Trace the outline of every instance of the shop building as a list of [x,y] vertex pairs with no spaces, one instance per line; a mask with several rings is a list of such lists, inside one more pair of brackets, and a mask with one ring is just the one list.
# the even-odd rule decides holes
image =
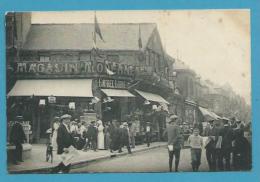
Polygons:
[[[150,119],[146,114],[150,113],[158,115],[157,119],[153,119],[154,129],[157,133],[161,133],[165,125],[165,117],[158,111],[163,111],[162,107],[157,107],[158,106],[169,104],[167,99],[172,92],[173,86],[171,78],[171,71],[173,62],[166,61],[159,34],[156,24],[146,23],[148,24],[99,24],[104,40],[97,38],[95,47],[93,44],[93,36],[94,24],[31,24],[26,39],[21,46],[17,60],[8,62],[13,71],[11,74],[15,75],[15,83],[7,93],[8,111],[8,121],[13,120],[13,116],[18,115],[23,115],[24,119],[30,121],[32,128],[32,142],[39,142],[46,138],[46,130],[51,127],[53,118],[62,114],[67,113],[71,114],[73,118],[88,122],[94,120],[98,117],[105,122],[115,119],[119,121],[129,121],[135,114],[141,133],[143,124]],[[156,105],[158,112],[151,109]],[[143,104],[148,101],[151,102],[147,105]]]

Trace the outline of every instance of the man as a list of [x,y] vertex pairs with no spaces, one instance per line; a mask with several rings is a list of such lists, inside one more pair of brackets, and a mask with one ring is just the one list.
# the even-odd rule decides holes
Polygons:
[[230,126],[232,129],[236,128],[236,118],[234,117],[233,116],[230,120]]
[[23,119],[23,117],[21,116],[17,116],[15,121],[11,128],[10,135],[10,143],[14,144],[15,146],[15,148],[13,158],[13,164],[17,165],[19,161],[20,162],[23,162],[22,157],[23,148],[22,144],[26,141],[26,137],[24,132],[23,127],[21,123]]
[[150,122],[146,122],[145,131],[146,139],[147,147],[150,147],[151,139],[152,135]]
[[135,143],[136,131],[136,127],[135,123],[130,122],[128,125],[129,125],[129,129],[130,139],[131,147],[134,148],[135,148]]
[[58,147],[57,154],[60,155],[64,152],[64,148],[69,148],[71,146],[75,147],[75,144],[73,136],[71,135],[69,126],[70,126],[71,115],[66,114],[62,116],[61,117],[61,123],[58,129],[57,134],[57,143]]
[[206,156],[208,163],[210,172],[211,171],[215,171],[216,169],[216,144],[218,139],[217,136],[218,134],[217,129],[215,125],[214,120],[210,120],[209,122],[209,126],[205,128],[204,136],[208,136],[207,140],[205,144],[206,152]]
[[[230,125],[229,124],[229,119],[225,118],[222,118],[224,127],[223,128],[220,132],[220,134],[222,137],[221,153],[220,160],[220,168],[226,170],[226,171],[230,171],[231,169],[230,164],[232,148],[232,142],[234,138],[233,131]],[[224,169],[223,163],[223,159],[225,162],[225,167]]]
[[125,122],[122,124],[121,131],[121,144],[120,148],[124,147],[125,146],[126,146],[129,154],[133,153],[131,151],[130,145],[130,141],[129,130],[127,122]]
[[91,121],[91,123],[88,128],[87,134],[88,138],[89,141],[87,142],[90,142],[94,151],[97,151],[97,136],[98,132],[97,134],[97,129],[95,125],[95,121]]
[[175,156],[175,172],[178,172],[179,161],[180,157],[180,153],[181,149],[182,141],[181,129],[177,123],[178,117],[177,115],[171,115],[170,118],[169,123],[164,134],[164,136],[167,132],[168,145],[169,159],[169,170],[171,173],[172,169],[172,164],[174,156]]
[[235,171],[236,170],[247,170],[251,169],[251,155],[250,157],[251,150],[251,146],[247,139],[244,136],[244,134],[242,130],[238,130],[235,135],[233,152],[234,158],[233,163]]

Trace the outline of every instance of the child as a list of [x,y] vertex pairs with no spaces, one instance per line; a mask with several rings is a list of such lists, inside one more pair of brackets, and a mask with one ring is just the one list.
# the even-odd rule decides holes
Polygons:
[[201,161],[201,155],[203,144],[203,139],[199,134],[199,128],[194,128],[193,130],[193,134],[189,136],[188,141],[189,145],[190,143],[191,151],[191,162],[193,171],[198,171]]

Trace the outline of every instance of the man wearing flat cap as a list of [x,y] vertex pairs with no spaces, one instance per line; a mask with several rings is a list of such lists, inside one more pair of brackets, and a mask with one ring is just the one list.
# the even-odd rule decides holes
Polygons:
[[57,154],[62,154],[64,152],[64,148],[69,148],[70,146],[74,146],[75,148],[75,144],[74,139],[71,134],[70,131],[69,124],[70,126],[71,115],[66,114],[62,116],[61,117],[61,123],[58,129],[57,134],[57,143],[58,147]]
[[180,153],[182,142],[181,128],[179,126],[177,122],[178,120],[178,116],[176,115],[171,115],[170,118],[169,123],[165,131],[164,135],[168,134],[167,135],[168,143],[169,163],[169,170],[171,173],[172,169],[172,164],[174,156],[175,156],[175,172],[178,172],[179,158],[180,160]]
[[10,135],[10,143],[11,143],[15,145],[15,149],[13,157],[13,161],[12,161],[16,166],[18,163],[19,162],[23,162],[22,157],[23,148],[22,144],[26,141],[26,137],[24,132],[23,127],[21,123],[23,119],[23,117],[21,116],[17,116],[15,121],[11,128]]

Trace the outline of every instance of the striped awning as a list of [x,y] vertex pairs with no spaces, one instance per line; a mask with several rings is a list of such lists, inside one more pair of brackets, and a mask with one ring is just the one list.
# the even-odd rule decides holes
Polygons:
[[142,91],[135,89],[135,91],[139,94],[145,99],[147,100],[156,102],[161,103],[169,104],[170,103],[166,101],[162,96],[155,94],[147,92]]
[[128,91],[129,90],[119,89],[101,89],[101,91],[105,93],[107,96],[112,97],[136,97]]
[[204,117],[206,121],[215,120],[221,119],[221,117],[216,114],[215,113],[210,111],[205,108],[199,107],[199,109]]

